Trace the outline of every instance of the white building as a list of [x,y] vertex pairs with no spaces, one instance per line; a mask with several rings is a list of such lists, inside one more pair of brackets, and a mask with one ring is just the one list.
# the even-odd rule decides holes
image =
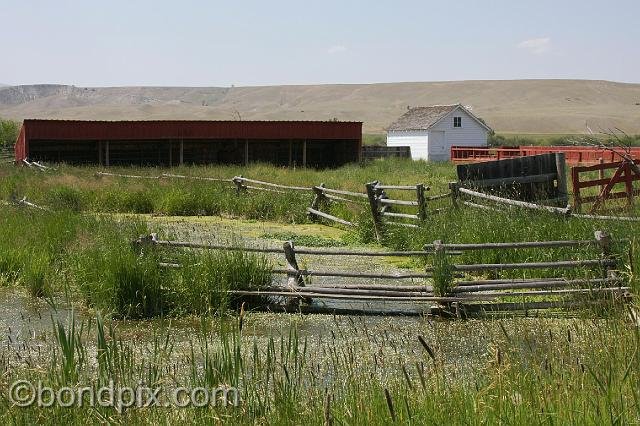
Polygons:
[[387,146],[410,146],[412,159],[422,159],[430,161],[448,161],[450,157],[450,147],[455,146],[483,147],[487,145],[487,136],[492,130],[481,120],[460,104],[411,108],[387,128]]

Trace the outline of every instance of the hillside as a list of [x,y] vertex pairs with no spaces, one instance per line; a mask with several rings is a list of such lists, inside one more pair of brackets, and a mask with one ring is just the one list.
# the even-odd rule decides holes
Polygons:
[[586,122],[592,129],[617,127],[629,133],[640,133],[640,84],[629,84],[604,81],[574,80],[513,80],[509,81],[475,81],[367,84],[211,88],[185,87],[134,87],[88,88],[58,85],[37,85],[0,87],[0,116],[14,119],[33,118],[100,119],[165,119],[322,120],[333,119],[363,121],[366,133],[379,133],[410,106],[459,103],[472,107],[474,113],[484,118],[497,132],[535,133],[584,133]]

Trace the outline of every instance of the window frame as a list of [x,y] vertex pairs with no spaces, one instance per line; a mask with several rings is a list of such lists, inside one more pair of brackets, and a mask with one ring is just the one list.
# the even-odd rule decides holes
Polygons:
[[454,116],[453,119],[453,128],[462,128],[462,116]]

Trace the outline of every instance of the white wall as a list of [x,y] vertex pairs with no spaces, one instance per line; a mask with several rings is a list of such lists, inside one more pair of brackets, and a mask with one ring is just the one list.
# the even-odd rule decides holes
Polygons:
[[[488,131],[473,118],[467,114],[464,110],[458,108],[447,115],[432,127],[433,130],[445,130],[444,151],[446,154],[446,158],[432,158],[432,160],[443,160],[445,161],[450,159],[450,150],[451,146],[486,146],[487,143]],[[462,127],[458,128],[453,128],[453,119],[456,115],[462,117]]]
[[387,131],[387,146],[409,146],[411,150],[411,157],[415,160],[421,159],[428,160],[428,131],[424,130],[413,130],[409,131]]

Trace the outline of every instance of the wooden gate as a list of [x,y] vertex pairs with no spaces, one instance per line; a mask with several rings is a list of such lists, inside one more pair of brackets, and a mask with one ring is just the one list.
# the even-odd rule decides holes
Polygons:
[[[582,204],[593,203],[589,213],[595,213],[604,203],[607,199],[621,199],[626,198],[628,206],[633,206],[634,197],[640,195],[640,188],[634,188],[634,182],[640,181],[640,175],[633,164],[640,165],[640,160],[633,160],[633,162],[627,161],[600,164],[589,166],[573,166],[571,170],[575,210],[579,212]],[[600,187],[598,195],[591,195],[583,196],[583,190],[593,187]],[[598,171],[598,179],[581,180],[581,174],[593,173]],[[624,184],[624,191],[613,192],[614,187],[619,184]],[[607,170],[615,170],[614,174],[610,177],[606,177],[605,174]]]

